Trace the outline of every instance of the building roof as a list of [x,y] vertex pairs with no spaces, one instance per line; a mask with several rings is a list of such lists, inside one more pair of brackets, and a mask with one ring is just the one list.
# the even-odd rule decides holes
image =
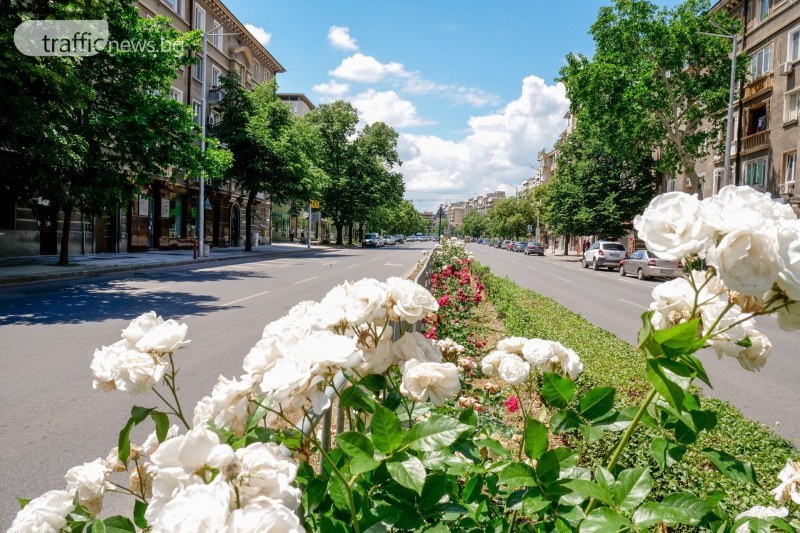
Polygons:
[[315,109],[316,106],[310,101],[304,93],[277,93],[278,97],[285,101],[296,101],[298,100],[303,102],[311,109]]

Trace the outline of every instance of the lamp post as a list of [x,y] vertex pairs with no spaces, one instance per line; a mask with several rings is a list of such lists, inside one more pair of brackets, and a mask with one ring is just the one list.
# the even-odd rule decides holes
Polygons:
[[729,102],[727,118],[725,154],[723,176],[723,186],[727,186],[730,182],[731,154],[731,147],[733,134],[732,129],[733,125],[734,99],[736,76],[736,64],[738,49],[738,42],[736,33],[732,35],[700,32],[701,35],[730,39],[732,42],[732,52],[731,73],[729,93]]
[[440,205],[438,212],[439,220],[439,230],[438,235],[441,240],[442,230],[442,223],[443,211],[443,206]]

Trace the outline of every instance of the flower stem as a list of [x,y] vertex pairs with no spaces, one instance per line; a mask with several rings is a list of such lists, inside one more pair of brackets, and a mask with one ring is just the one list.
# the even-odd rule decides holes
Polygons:
[[351,488],[349,484],[330,457],[322,447],[318,445],[318,448],[322,456],[330,465],[333,472],[346,489],[348,504],[352,518],[353,531],[356,533],[360,533],[360,529],[358,523],[357,513]]

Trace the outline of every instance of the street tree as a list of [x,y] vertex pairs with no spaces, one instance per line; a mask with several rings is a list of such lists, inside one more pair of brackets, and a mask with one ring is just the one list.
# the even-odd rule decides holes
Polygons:
[[[660,170],[674,175],[679,172],[686,173],[695,191],[702,192],[695,166],[697,160],[706,153],[704,147],[717,142],[725,125],[725,113],[728,103],[731,59],[730,41],[701,34],[705,32],[735,34],[739,23],[722,11],[710,12],[708,0],[686,0],[677,6],[661,8],[647,0],[615,0],[612,6],[603,6],[590,32],[595,42],[595,54],[591,59],[581,54],[569,54],[559,80],[565,85],[572,112],[580,122],[587,122],[602,130],[614,153],[634,160],[653,153],[660,153]],[[740,79],[745,75],[747,63],[744,55],[737,65]]]
[[506,236],[516,238],[527,235],[527,227],[535,225],[537,213],[535,205],[529,198],[516,196],[517,197],[505,198],[500,199],[494,207],[489,211],[488,220],[489,227],[493,233],[499,236]]
[[196,172],[202,162],[196,142],[197,134],[190,108],[169,98],[172,81],[178,69],[192,64],[188,52],[199,49],[199,32],[180,33],[171,27],[169,19],[162,17],[141,18],[134,4],[123,2],[78,2],[56,0],[52,2],[14,2],[2,15],[4,28],[27,19],[106,19],[111,40],[116,42],[155,43],[156,47],[109,47],[95,55],[86,57],[26,57],[13,49],[12,32],[5,33],[0,43],[4,65],[4,95],[13,102],[10,120],[3,124],[0,150],[5,168],[14,169],[15,178],[7,180],[10,189],[24,180],[23,194],[40,197],[64,215],[59,265],[68,264],[72,216],[75,210],[92,216],[127,204],[158,176],[166,176],[172,167]]
[[488,228],[488,220],[486,216],[481,214],[475,210],[471,210],[464,216],[461,228],[460,229],[462,235],[478,237],[483,236],[486,232]]

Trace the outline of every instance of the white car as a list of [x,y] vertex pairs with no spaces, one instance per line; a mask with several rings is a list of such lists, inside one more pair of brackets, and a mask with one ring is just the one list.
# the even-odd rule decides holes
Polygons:
[[587,268],[591,265],[594,270],[598,270],[604,267],[612,271],[620,267],[620,263],[626,258],[626,249],[624,245],[618,242],[602,241],[597,241],[584,253],[580,263],[583,268]]

